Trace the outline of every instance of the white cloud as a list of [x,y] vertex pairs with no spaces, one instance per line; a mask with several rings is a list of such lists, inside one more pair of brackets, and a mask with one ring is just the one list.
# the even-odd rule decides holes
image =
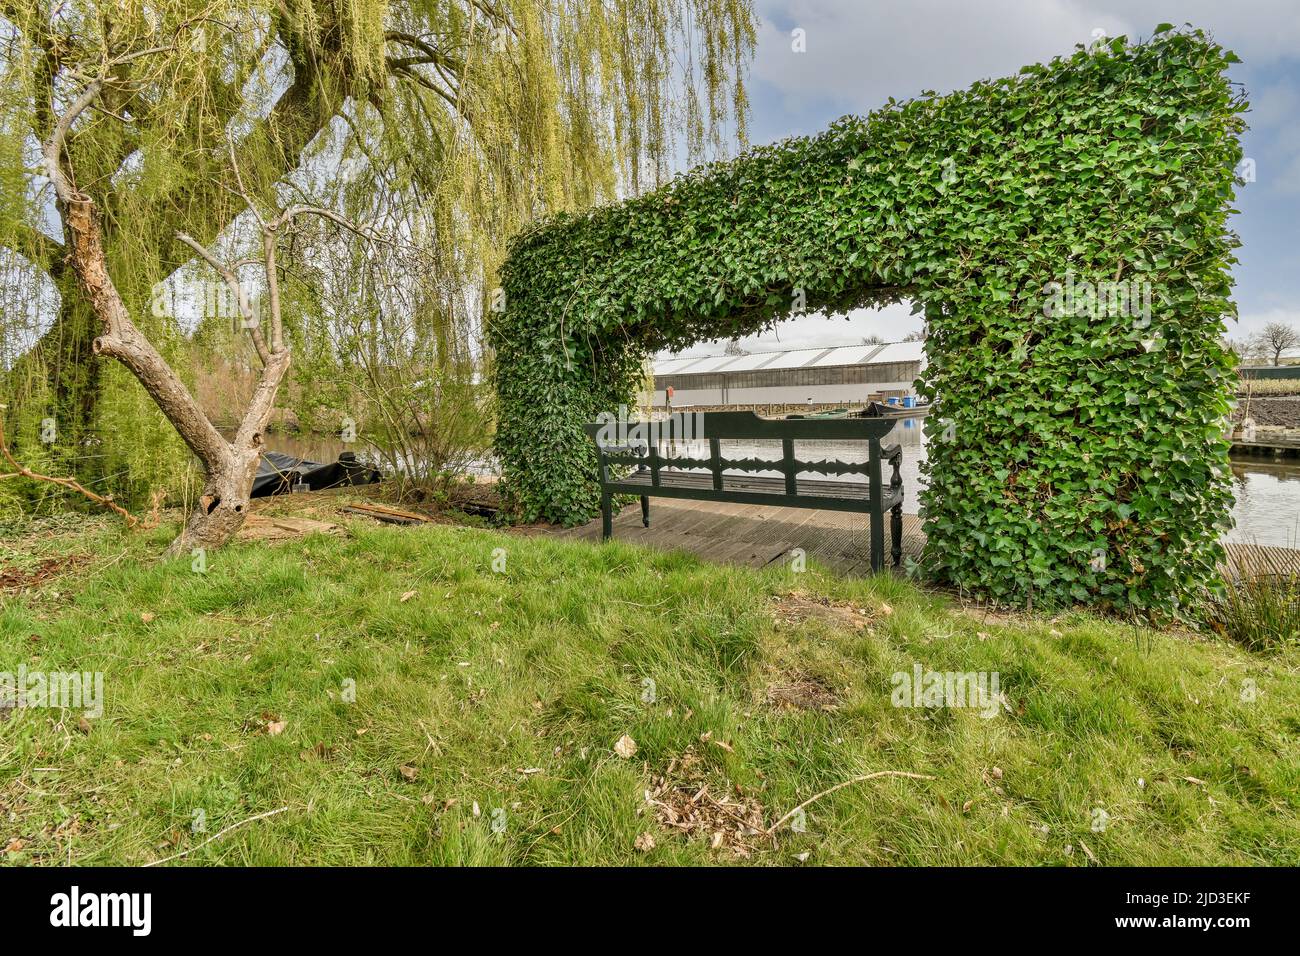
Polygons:
[[[750,352],[860,344],[864,337],[877,336],[886,341],[897,341],[922,328],[921,316],[910,314],[910,303],[898,303],[878,309],[857,309],[847,315],[841,313],[829,316],[822,314],[809,315],[783,321],[773,331],[760,335],[740,339],[741,346]],[[720,354],[726,345],[725,339],[711,342],[702,342],[689,349],[685,354],[702,355]]]
[[1300,308],[1279,307],[1260,311],[1242,312],[1237,323],[1229,325],[1228,337],[1232,339],[1246,339],[1262,330],[1264,326],[1270,323],[1282,323],[1300,330]]
[[[1300,20],[1293,0],[1259,0],[1226,4],[1219,0],[1140,0],[1136,2],[1076,2],[1069,0],[910,0],[906,2],[827,2],[823,0],[758,0],[762,21],[752,77],[776,87],[787,113],[796,114],[813,103],[833,102],[840,111],[863,113],[879,107],[890,95],[903,100],[929,88],[941,93],[965,87],[976,80],[1014,74],[1021,66],[1071,53],[1076,43],[1091,43],[1094,29],[1109,35],[1149,36],[1159,22],[1190,23],[1205,29],[1243,58],[1245,70],[1300,56]],[[796,27],[806,31],[806,53],[792,52],[790,30]],[[820,117],[810,125],[821,127]]]
[[[915,96],[927,88],[943,92],[967,86],[976,79],[1013,74],[1022,65],[1072,51],[1074,43],[1089,42],[1095,27],[1112,34],[1124,32],[1128,24],[1118,16],[1082,12],[1078,5],[1057,0],[993,0],[979,4],[925,0],[903,3],[826,3],[813,0],[772,0],[759,4],[763,19],[752,75],[780,89],[789,108],[803,100],[833,99],[843,111],[866,112],[878,107],[891,95],[899,99]],[[790,29],[806,30],[807,52],[797,53],[791,50]]]

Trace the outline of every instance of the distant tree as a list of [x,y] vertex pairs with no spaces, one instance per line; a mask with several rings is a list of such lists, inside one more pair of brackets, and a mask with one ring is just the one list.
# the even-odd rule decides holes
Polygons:
[[1256,353],[1252,340],[1248,339],[1242,339],[1224,338],[1223,345],[1236,356],[1240,365],[1248,364],[1254,357]]
[[901,340],[904,342],[924,342],[926,339],[926,333],[924,329],[910,333]]
[[1254,337],[1254,343],[1261,352],[1272,357],[1272,362],[1274,366],[1280,365],[1281,352],[1300,346],[1300,332],[1293,326],[1280,322],[1273,322],[1268,324]]
[[886,344],[884,339],[878,335],[873,334],[862,338],[861,344],[866,345],[881,345]]
[[724,354],[728,356],[745,356],[751,353],[739,345],[739,340],[733,339],[725,345]]

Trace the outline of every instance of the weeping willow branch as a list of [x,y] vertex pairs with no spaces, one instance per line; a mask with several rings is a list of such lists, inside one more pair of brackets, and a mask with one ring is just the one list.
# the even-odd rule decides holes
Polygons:
[[0,403],[0,455],[14,471],[0,474],[0,480],[18,477],[23,477],[34,481],[53,484],[75,491],[92,501],[113,511],[122,516],[128,528],[135,528],[139,522],[137,518],[112,500],[112,496],[103,496],[87,488],[73,478],[49,476],[36,472],[19,463],[9,447],[6,439],[4,413],[7,406]]
[[[639,157],[657,168],[681,153],[673,136],[685,137],[688,155],[700,141],[698,116],[714,117],[713,103],[737,87],[753,38],[752,0],[159,0],[144,5],[110,0],[0,0],[15,28],[0,65],[7,95],[0,97],[0,141],[16,156],[29,128],[41,145],[60,140],[57,158],[67,181],[48,210],[48,190],[22,209],[1,209],[0,236],[38,252],[26,258],[54,278],[60,305],[39,346],[51,373],[51,404],[72,433],[113,436],[121,489],[158,485],[180,470],[177,456],[136,455],[162,438],[131,382],[127,401],[98,404],[100,395],[122,387],[93,356],[118,358],[174,423],[193,401],[170,369],[148,381],[163,355],[184,375],[174,355],[205,347],[137,308],[179,269],[196,260],[244,279],[265,265],[267,243],[226,256],[217,244],[250,209],[270,223],[291,202],[358,222],[379,222],[386,208],[385,232],[422,245],[441,321],[476,330],[485,320],[481,291],[495,288],[506,241],[539,216],[579,210],[640,188]],[[208,422],[196,419],[176,428],[201,461],[219,461],[232,452]],[[314,306],[280,268],[285,297],[280,336],[290,340]],[[272,315],[251,336],[263,370],[277,362]],[[287,219],[278,233],[281,265],[293,265],[295,229]],[[59,215],[58,246],[18,229],[52,220]],[[345,363],[335,348],[319,372],[338,381]],[[363,333],[373,339],[393,316],[385,312]],[[69,104],[83,92],[92,96],[79,113],[67,116]],[[294,355],[299,377],[308,363]],[[210,260],[194,244],[219,253]],[[373,229],[354,233],[374,242]]]

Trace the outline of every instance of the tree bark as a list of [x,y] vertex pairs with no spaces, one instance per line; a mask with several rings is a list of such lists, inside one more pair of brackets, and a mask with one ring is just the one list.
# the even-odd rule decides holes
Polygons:
[[[77,189],[62,161],[62,142],[74,119],[98,96],[99,81],[91,83],[63,117],[43,147],[46,170],[54,186],[69,241],[67,257],[88,304],[103,327],[93,344],[94,354],[116,359],[131,371],[200,462],[206,475],[204,490],[180,535],[170,545],[167,555],[178,555],[198,547],[217,549],[231,539],[243,525],[263,443],[263,433],[274,407],[276,394],[290,363],[290,353],[277,334],[277,348],[268,355],[257,389],[233,443],[224,439],[203,413],[197,402],[163,357],[133,323],[109,273],[98,214],[92,199]],[[274,270],[274,259],[268,259],[268,269]]]
[[179,556],[197,549],[216,550],[233,538],[244,524],[251,498],[251,491],[263,449],[265,428],[274,409],[276,395],[290,364],[291,353],[285,348],[271,354],[248,409],[234,440],[229,446],[230,454],[215,467],[208,468],[204,488],[181,533],[168,547],[167,556]]

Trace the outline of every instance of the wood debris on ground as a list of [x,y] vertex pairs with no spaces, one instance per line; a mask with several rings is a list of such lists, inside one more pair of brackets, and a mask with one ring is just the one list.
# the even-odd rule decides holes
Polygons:
[[307,518],[253,513],[248,515],[238,535],[239,540],[250,540],[269,541],[290,539],[314,533],[331,534],[338,534],[342,531],[335,523]]
[[762,844],[771,842],[765,833],[764,808],[757,799],[743,792],[741,787],[710,776],[703,760],[692,745],[680,756],[671,760],[663,774],[653,778],[645,796],[660,826],[667,830],[679,832],[689,839],[700,838],[707,840],[711,849],[730,853],[737,857],[746,858]]
[[794,709],[816,711],[832,711],[838,709],[840,699],[826,680],[803,671],[782,672],[765,690],[765,700],[768,705],[780,709]]
[[778,626],[794,626],[810,621],[817,621],[857,631],[865,630],[873,622],[873,615],[865,609],[848,601],[842,601],[819,595],[810,594],[801,588],[774,598],[771,609],[773,623]]
[[17,592],[41,585],[60,575],[76,569],[90,561],[92,556],[85,554],[74,554],[62,556],[52,556],[41,560],[31,568],[13,567],[0,567],[0,592]]

